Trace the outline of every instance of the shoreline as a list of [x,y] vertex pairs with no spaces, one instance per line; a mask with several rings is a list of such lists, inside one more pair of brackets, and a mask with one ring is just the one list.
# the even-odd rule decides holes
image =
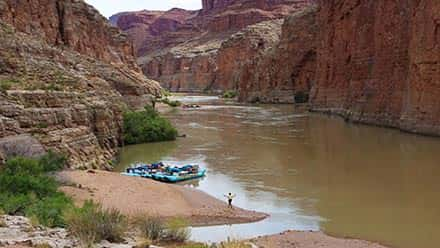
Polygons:
[[256,222],[268,218],[267,214],[235,207],[232,209],[228,208],[226,201],[222,201],[207,194],[199,190],[178,185],[168,184],[142,178],[125,176],[118,173],[113,172],[89,170],[90,171],[64,171],[57,174],[57,179],[63,183],[63,186],[59,189],[74,199],[75,204],[80,205],[87,200],[93,200],[103,205],[104,208],[113,208],[118,209],[122,213],[130,217],[134,217],[147,214],[154,215],[165,219],[179,217],[186,219],[191,225],[198,226],[235,224]]
[[[72,198],[77,206],[88,200],[92,200],[101,204],[105,208],[113,208],[118,210],[123,214],[129,217],[136,217],[148,214],[157,216],[165,219],[178,217],[183,218],[193,227],[247,223],[252,223],[268,218],[269,214],[234,207],[233,209],[228,208],[227,203],[219,200],[199,190],[178,185],[166,184],[142,178],[125,176],[114,172],[88,170],[88,171],[66,170],[56,174],[56,179],[63,183],[60,189]],[[251,247],[270,248],[283,248],[287,247],[302,248],[391,248],[391,246],[382,245],[377,242],[327,234],[321,231],[299,231],[290,230],[277,234],[260,236],[242,241],[254,245]],[[2,230],[7,232],[9,230],[0,228],[0,246],[5,243],[1,237],[8,239],[15,244],[25,244],[18,239],[15,243],[15,238],[2,235]],[[69,240],[69,238],[63,238],[59,242]],[[32,238],[32,232],[26,235]]]
[[[79,205],[86,200],[93,200],[100,203],[106,208],[115,208],[130,217],[145,214],[156,215],[165,219],[177,217],[184,218],[194,227],[237,224],[258,222],[267,218],[269,214],[239,208],[229,209],[226,203],[199,190],[178,185],[168,184],[142,178],[125,176],[115,172],[93,170],[85,171],[66,171],[57,174],[57,179],[65,184],[60,189],[75,200],[75,204]],[[326,248],[392,248],[376,242],[327,234],[321,231],[299,231],[289,230],[278,234],[260,236],[247,240],[259,247],[278,248],[290,247],[301,248],[314,248],[316,244]]]

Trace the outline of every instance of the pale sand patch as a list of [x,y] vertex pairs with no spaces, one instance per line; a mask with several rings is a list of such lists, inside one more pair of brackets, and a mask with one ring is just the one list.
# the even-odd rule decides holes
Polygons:
[[267,217],[267,214],[237,208],[229,209],[226,203],[198,190],[176,185],[162,183],[147,179],[126,176],[116,173],[101,171],[93,171],[93,173],[82,171],[62,171],[57,176],[59,179],[72,185],[81,185],[81,187],[75,186],[64,186],[60,189],[72,197],[78,205],[86,200],[91,199],[102,204],[106,208],[115,208],[129,216],[134,216],[145,213],[166,218],[177,217],[184,217],[194,225],[208,225],[242,223],[258,221]]
[[288,231],[283,233],[275,235],[259,237],[250,241],[256,245],[260,248],[288,248],[286,247],[295,248],[362,248],[388,248],[379,244],[362,240],[352,239],[337,238],[329,236],[321,232],[306,232],[292,231]]

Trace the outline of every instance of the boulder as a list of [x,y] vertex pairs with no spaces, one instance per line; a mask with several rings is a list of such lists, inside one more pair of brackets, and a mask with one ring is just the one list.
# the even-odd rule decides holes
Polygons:
[[41,143],[35,138],[28,134],[24,134],[20,135],[12,136],[0,138],[0,155],[1,158],[3,154],[3,159],[10,157],[17,156],[21,156],[33,158],[41,156],[46,153],[45,149]]

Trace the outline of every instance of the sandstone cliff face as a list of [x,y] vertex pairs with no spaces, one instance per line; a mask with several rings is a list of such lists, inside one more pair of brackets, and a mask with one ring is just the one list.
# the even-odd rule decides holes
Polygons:
[[[180,16],[179,23],[174,30],[167,29],[153,39],[147,38],[142,47],[138,47],[139,57],[138,61],[145,75],[160,82],[165,87],[174,91],[189,91],[193,92],[210,91],[220,92],[229,89],[237,89],[238,69],[232,68],[238,64],[245,64],[244,60],[250,59],[274,44],[264,44],[246,44],[246,42],[254,42],[259,39],[250,36],[260,37],[262,43],[267,42],[266,37],[271,37],[269,43],[273,43],[273,38],[277,39],[281,25],[281,21],[274,21],[271,29],[261,29],[261,34],[257,34],[258,28],[253,31],[245,31],[249,39],[240,39],[244,44],[238,44],[237,36],[242,36],[240,30],[257,23],[269,20],[278,20],[288,15],[299,11],[311,5],[313,1],[309,0],[263,0],[259,1],[235,0],[233,1],[204,1],[202,10],[187,16]],[[131,39],[137,40],[136,36],[132,34],[135,28],[123,23],[119,15],[118,26],[130,34]],[[144,21],[142,25],[152,27],[151,21]],[[136,16],[136,13],[126,13],[125,17]]]
[[236,80],[239,86],[239,100],[251,102],[278,103],[293,103],[307,101],[307,97],[314,81],[316,66],[316,52],[318,28],[316,21],[316,14],[317,10],[316,6],[312,6],[286,18],[282,26],[281,35],[280,39],[270,45],[270,48],[257,56],[252,56],[241,70],[241,76]]
[[440,103],[438,99],[440,88],[438,84],[440,80],[440,2],[435,0],[405,1],[350,1],[320,1],[319,25],[321,28],[319,38],[316,80],[311,96],[311,102],[313,110],[330,112],[339,114],[350,120],[366,123],[396,127],[409,131],[440,135]]
[[168,11],[150,11],[146,10],[134,12],[126,12],[117,14],[111,17],[110,18],[111,23],[126,32],[134,43],[135,50],[141,55],[147,54],[172,45],[176,45],[192,38],[193,35],[199,32],[198,28],[188,21],[191,18],[198,12],[194,11],[191,11],[175,8]]
[[173,91],[188,92],[199,92],[212,90],[211,86],[215,83],[217,67],[217,53],[223,40],[221,39],[210,39],[207,41],[194,40],[166,49],[162,50],[149,56],[145,56],[138,59],[142,67],[144,74],[160,82],[163,87]]
[[196,20],[203,28],[213,32],[222,32],[242,29],[250,25],[267,20],[279,19],[312,3],[312,0],[229,0],[215,0],[211,1],[204,1],[201,13]]
[[[74,168],[83,167],[107,167],[121,144],[122,118],[122,111],[129,107],[138,107],[150,102],[152,95],[160,95],[161,88],[155,81],[149,80],[139,72],[138,67],[129,61],[134,61],[131,49],[124,49],[131,46],[115,28],[110,28],[96,11],[81,1],[49,1],[46,6],[40,1],[1,1],[0,31],[0,152],[1,156],[37,154],[38,143],[44,150],[51,149],[68,155],[70,166]],[[70,9],[62,18],[52,4]],[[32,143],[35,150],[27,151],[30,140],[35,140],[37,144]],[[64,22],[63,26],[69,30],[64,32],[59,25]],[[95,27],[101,30],[92,32]]]
[[133,48],[131,44],[121,32],[116,28],[110,26],[105,18],[96,11],[92,6],[88,5],[81,0],[59,0],[55,1],[47,0],[33,0],[28,2],[8,0],[2,0],[0,3],[0,19],[12,25],[19,31],[31,34],[36,34],[42,36],[50,45],[62,45],[67,46],[81,53],[101,60],[107,62],[117,62],[126,64],[136,68],[133,58]]
[[231,36],[232,37],[223,43],[218,52],[217,65],[218,67],[216,84],[216,88],[225,90],[226,89],[238,89],[240,82],[248,75],[257,73],[258,68],[256,67],[251,69],[249,65],[252,64],[278,43],[280,38],[283,20],[273,20],[259,23],[251,26]]

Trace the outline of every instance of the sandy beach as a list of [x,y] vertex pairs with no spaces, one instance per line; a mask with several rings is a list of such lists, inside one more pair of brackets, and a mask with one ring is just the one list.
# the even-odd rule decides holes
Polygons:
[[230,209],[225,202],[219,200],[201,191],[183,186],[162,183],[146,179],[120,175],[119,173],[100,171],[63,171],[56,176],[67,186],[62,186],[61,190],[72,197],[78,205],[87,200],[91,199],[102,204],[106,208],[115,208],[119,210],[124,214],[131,216],[146,214],[158,216],[165,218],[182,217],[186,219],[193,225],[209,225],[243,223],[259,221],[267,217],[267,214],[236,208]]
[[385,248],[389,248],[372,242],[354,239],[341,238],[337,238],[329,236],[321,232],[307,232],[291,231],[287,231],[280,234],[268,236],[259,237],[251,240],[251,242],[260,248],[319,248]]

